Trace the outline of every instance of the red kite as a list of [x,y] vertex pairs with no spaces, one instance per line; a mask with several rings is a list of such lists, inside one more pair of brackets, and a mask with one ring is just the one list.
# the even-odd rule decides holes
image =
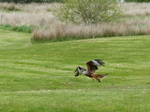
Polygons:
[[83,68],[85,67],[78,66],[75,71],[76,75],[75,73],[75,77],[79,76],[79,75],[83,74],[93,79],[94,80],[95,79],[100,82],[101,82],[102,79],[107,75],[108,75],[108,73],[106,74],[96,74],[95,71],[99,69],[98,68],[97,66],[106,66],[104,65],[105,63],[101,61],[103,60],[96,59],[94,60],[89,61],[85,64],[87,65],[87,69]]

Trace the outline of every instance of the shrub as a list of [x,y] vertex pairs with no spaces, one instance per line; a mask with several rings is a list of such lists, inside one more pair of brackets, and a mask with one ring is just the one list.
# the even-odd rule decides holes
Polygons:
[[0,25],[2,27],[5,29],[8,29],[14,31],[20,32],[31,33],[32,31],[32,26],[28,26],[22,25],[23,26],[18,26],[4,25]]
[[150,2],[150,0],[124,0],[127,2]]
[[10,4],[2,4],[0,5],[0,9],[2,9],[6,11],[19,11],[21,10],[17,8],[14,3]]
[[62,2],[62,0],[1,0],[0,2],[6,2],[11,3],[9,2],[16,3],[25,3],[38,2]]
[[24,25],[20,26],[13,26],[12,29],[14,31],[23,32],[27,33],[31,33],[32,29],[30,26],[27,26]]
[[107,22],[118,21],[119,19],[122,15],[123,14],[121,9],[120,6],[116,0],[83,0],[65,0],[65,4],[61,5],[59,11],[58,9],[54,11],[54,15],[55,15],[62,21],[75,23],[73,24],[94,24],[98,23]]
[[108,37],[121,36],[138,35],[148,35],[150,34],[150,30],[149,26],[150,22],[149,23],[149,18],[145,18],[144,20],[131,20],[127,22],[113,23],[104,23],[97,25],[79,25],[65,24],[61,24],[55,23],[54,27],[52,24],[49,28],[45,29],[38,29],[34,31],[32,36],[31,40],[33,43],[38,42],[58,41],[70,40],[81,39],[93,38]]

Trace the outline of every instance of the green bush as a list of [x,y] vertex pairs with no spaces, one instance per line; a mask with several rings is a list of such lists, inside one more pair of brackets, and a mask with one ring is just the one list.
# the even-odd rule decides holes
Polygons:
[[150,2],[150,0],[124,0],[127,2]]
[[30,26],[27,26],[23,25],[21,26],[12,26],[12,30],[15,31],[28,33],[31,33],[32,29]]
[[76,24],[94,24],[98,23],[107,22],[118,21],[119,19],[122,15],[122,10],[120,9],[120,5],[118,5],[118,2],[113,0],[109,1],[110,0],[64,0],[65,4],[63,4],[61,5],[59,11],[58,9],[54,11],[54,15],[58,17],[61,21],[70,22]]
[[11,3],[9,2],[16,3],[25,3],[38,2],[62,2],[62,0],[1,0],[0,2],[6,2]]
[[34,28],[32,26],[28,26],[22,25],[23,26],[18,26],[4,25],[0,25],[0,27],[6,29],[19,32],[30,33],[32,32],[32,28]]

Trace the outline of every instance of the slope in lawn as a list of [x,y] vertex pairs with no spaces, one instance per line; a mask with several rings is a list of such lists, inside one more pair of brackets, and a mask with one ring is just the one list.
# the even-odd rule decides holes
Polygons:
[[[149,68],[150,62],[149,51],[150,53],[150,46],[149,44],[150,40],[149,36],[127,37],[104,38],[98,39],[77,40],[75,41],[59,42],[43,44],[37,44],[31,45],[29,40],[31,36],[30,34],[19,33],[2,30],[0,30],[0,86],[1,90],[0,95],[0,111],[13,111],[18,112],[22,111],[26,112],[33,111],[37,112],[50,111],[59,111],[72,112],[85,111],[89,112],[94,111],[100,112],[105,110],[119,112],[128,112],[126,111],[135,112],[147,112],[150,108],[149,100],[150,84],[149,78],[150,78]],[[97,81],[93,81],[87,77],[82,75],[78,77],[74,77],[74,70],[78,65],[86,67],[85,63],[93,59],[102,59],[107,65],[103,67],[100,67],[97,73],[111,73],[100,83]]]

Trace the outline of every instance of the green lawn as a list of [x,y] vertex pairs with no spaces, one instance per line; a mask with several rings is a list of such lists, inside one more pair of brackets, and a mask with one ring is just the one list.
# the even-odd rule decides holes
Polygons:
[[[0,29],[0,111],[3,112],[148,112],[150,109],[150,43],[150,36],[137,36],[119,37],[103,38],[79,40],[60,42],[37,44],[31,44],[30,42],[31,34],[19,33]],[[78,77],[74,77],[74,70],[79,65],[86,67],[85,63],[93,59],[102,59],[106,64],[106,66],[100,67],[97,73],[110,73],[107,77],[103,79],[103,82],[93,81],[89,78],[82,75]]]

